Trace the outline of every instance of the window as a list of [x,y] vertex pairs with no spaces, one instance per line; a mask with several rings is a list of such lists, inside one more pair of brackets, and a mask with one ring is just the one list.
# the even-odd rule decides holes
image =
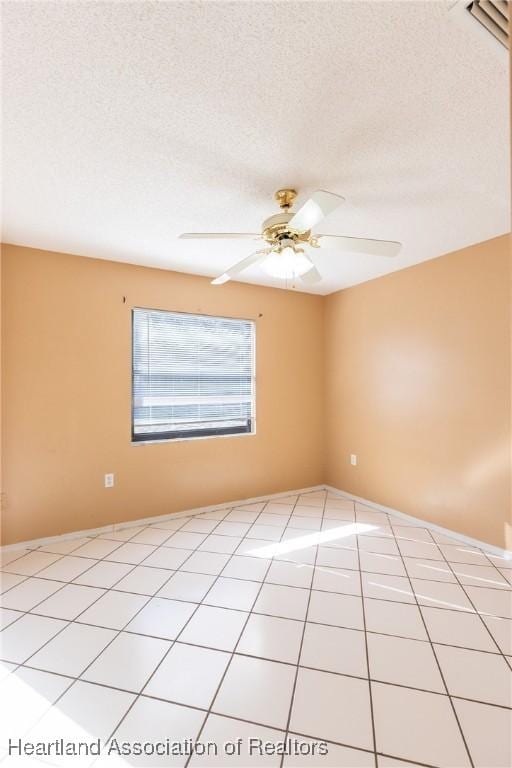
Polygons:
[[133,309],[132,403],[132,441],[149,441],[250,433],[254,432],[254,346],[255,326],[253,321],[144,309]]

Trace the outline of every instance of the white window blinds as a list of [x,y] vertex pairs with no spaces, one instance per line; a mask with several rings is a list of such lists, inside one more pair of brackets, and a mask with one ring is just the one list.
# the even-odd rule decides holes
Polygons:
[[144,309],[133,309],[132,404],[132,441],[145,441],[247,433],[254,432],[254,394],[255,390],[254,351],[255,325],[253,321]]

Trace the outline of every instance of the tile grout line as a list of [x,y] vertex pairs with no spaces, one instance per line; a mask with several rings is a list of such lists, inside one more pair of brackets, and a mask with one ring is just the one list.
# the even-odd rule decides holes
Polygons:
[[[398,560],[400,555],[402,559],[427,561],[433,563],[448,565],[451,574],[453,574],[454,578],[459,576],[455,571],[454,566],[463,567],[464,565],[477,568],[493,567],[497,572],[503,581],[503,585],[498,587],[476,584],[467,584],[467,586],[479,588],[492,589],[496,591],[508,591],[512,590],[512,585],[504,578],[495,564],[489,560],[485,552],[481,554],[486,558],[487,564],[483,564],[463,561],[450,561],[441,549],[439,544],[435,541],[427,542],[402,537],[394,535],[379,535],[378,530],[363,532],[357,535],[365,537],[373,537],[380,539],[394,541],[399,545],[403,541],[410,541],[414,543],[424,543],[435,547],[440,550],[441,558],[429,558],[422,556],[406,555],[400,551],[399,555],[381,552],[371,549],[363,550],[364,553],[378,556],[392,560]],[[60,559],[67,557],[74,557],[78,558],[91,559],[90,556],[77,554],[80,549],[88,544],[97,540],[104,541],[119,541],[118,545],[115,549],[99,558],[92,558],[108,562],[121,563],[125,561],[109,560],[109,556],[118,549],[125,544],[130,543],[140,544],[146,546],[152,546],[156,549],[162,547],[174,549],[188,549],[185,547],[178,547],[168,543],[187,523],[191,522],[194,518],[182,518],[183,522],[179,528],[175,529],[159,529],[154,525],[149,525],[141,530],[137,530],[133,536],[121,541],[98,536],[89,540],[86,544],[81,544],[75,549],[63,554],[48,551],[47,554],[56,554],[60,555]],[[164,541],[157,544],[140,541],[136,541],[136,537],[140,535],[145,531],[154,528],[161,530],[171,530],[171,532]],[[45,570],[53,565],[53,562],[33,574],[29,575],[21,573],[13,572],[0,568],[0,573],[19,575],[28,578],[45,578],[39,575]],[[281,528],[283,524],[258,523],[259,518],[263,512],[258,514],[258,518],[248,525],[251,527],[255,524],[271,527]],[[411,576],[411,578],[423,580],[434,581],[438,583],[458,583],[430,577]],[[346,547],[333,544],[328,541],[322,545],[329,548],[353,551],[353,547]],[[374,573],[381,575],[399,576],[403,574],[397,574],[389,573],[363,568],[363,572]],[[342,519],[322,517],[322,521],[329,519],[345,523],[354,522],[354,518],[346,518]],[[25,554],[9,562],[8,565],[19,560],[33,552],[41,551],[46,553],[43,549],[26,551]],[[241,539],[246,538],[247,533],[243,536],[234,536],[231,534],[217,533],[215,535]],[[306,519],[311,519],[310,516],[304,515],[299,516],[292,514],[292,518],[300,520],[302,516]],[[213,530],[207,533],[203,532],[205,539],[214,532]],[[280,517],[284,517],[279,513],[264,513]],[[4,591],[4,594],[22,583],[22,582]],[[228,509],[225,516],[227,517],[233,510]],[[429,529],[418,529],[423,530],[430,534]],[[260,536],[261,540],[265,540],[265,536]],[[330,526],[330,528],[335,528],[340,526]],[[268,541],[271,542],[275,540],[269,538]],[[407,568],[405,564],[405,572],[408,573]],[[348,568],[348,570],[360,570],[356,569]],[[157,566],[146,566],[151,567],[159,568]],[[315,507],[309,507],[312,509],[318,509]],[[216,553],[214,549],[212,553]]]
[[[363,622],[366,660],[368,680],[369,696],[370,710],[372,729],[372,733],[374,748],[374,752],[375,768],[378,768],[377,751],[377,741],[376,734],[375,715],[373,703],[373,696],[370,663],[368,641],[366,618],[362,571],[361,572],[359,538],[356,533],[356,541],[359,569],[359,573]],[[357,510],[354,501],[354,509],[357,521]]]
[[[182,567],[170,568],[159,566],[144,565],[144,561],[135,564],[122,561],[112,561],[104,559],[99,559],[71,581],[63,581],[55,578],[49,579],[39,575],[28,576],[22,581],[6,590],[3,594],[7,594],[30,579],[43,580],[65,585],[82,586],[92,588],[107,589],[130,594],[148,594],[141,592],[135,592],[115,588],[119,581],[130,575],[133,569],[140,566],[154,570],[167,570],[173,575]],[[105,562],[114,565],[129,565],[134,567],[125,574],[111,587],[99,587],[93,584],[77,582],[76,579],[87,573],[97,564]],[[471,613],[476,612],[480,615],[512,621],[509,617],[477,610],[454,606],[430,605],[425,607],[434,607],[440,610],[454,611],[460,613]],[[463,587],[468,586],[478,589],[492,589],[478,585],[465,585],[454,582],[413,577],[416,581]],[[187,551],[194,553],[199,551],[208,554],[230,554],[234,556],[247,557],[255,559],[259,556],[250,555],[236,550],[232,553],[222,553],[204,550],[186,550],[175,548],[179,551]],[[393,574],[374,571],[362,570],[361,573],[371,576],[380,576],[407,579],[407,577],[400,574]],[[317,566],[327,571],[333,571],[340,570],[358,573],[357,569],[335,566]],[[406,602],[383,597],[372,597],[371,599],[378,600],[382,602]],[[254,581],[254,579],[231,576],[224,576],[233,580]],[[512,589],[493,589],[492,591],[508,594],[512,593]],[[286,559],[280,559],[274,556],[275,562],[294,562]],[[198,570],[194,572],[203,575],[213,575]],[[328,592],[334,592],[331,590],[317,588],[317,591]],[[5,609],[8,610],[19,611],[18,607]],[[268,540],[269,545],[276,542]],[[303,587],[294,587],[298,589],[308,589]],[[339,594],[349,594],[351,593],[335,592]],[[165,586],[165,581],[158,590]]]
[[[187,604],[204,605],[207,607],[215,608],[243,613],[252,613],[258,616],[264,616],[268,618],[276,618],[299,623],[301,620],[296,619],[291,617],[277,614],[239,608],[228,607],[212,603],[198,603],[194,600],[186,600],[179,598],[170,598],[157,595],[159,594],[147,595],[142,593],[120,592],[112,589],[107,591],[114,591],[120,594],[127,594],[139,597],[157,598],[174,602],[182,602]],[[409,640],[416,643],[429,644],[430,640],[406,635],[402,635],[374,630],[366,630],[367,634],[385,637],[395,637],[399,639]],[[436,646],[445,647],[482,653],[492,656],[499,656],[503,655],[501,652],[491,651],[469,646],[454,645],[450,643],[434,641]],[[312,624],[319,626],[343,629],[362,633],[364,630],[357,627],[341,624],[331,624],[316,620],[315,621],[307,620]],[[64,620],[71,624],[75,623],[85,627],[96,627],[102,629],[115,629],[110,626],[83,621],[78,621],[78,618],[68,620]],[[122,631],[128,634],[162,640],[169,639],[158,635],[153,635],[128,629],[125,627]],[[47,614],[36,613],[32,614],[28,612],[22,615],[32,615],[43,618],[62,620],[57,617]],[[203,644],[188,642],[185,644],[215,650],[221,650]],[[330,594],[339,595],[343,597],[360,597],[357,595],[351,595],[343,593],[322,592],[322,594]],[[331,672],[331,674],[347,674],[352,677],[360,677],[357,675],[351,675],[347,673],[343,673]],[[288,586],[286,585],[277,585],[272,582],[263,582],[272,586]],[[21,662],[17,666],[29,666],[25,662]],[[96,601],[93,601],[84,611],[93,606]],[[415,605],[411,603],[400,603],[400,605]],[[5,663],[17,664],[4,659]],[[252,656],[252,654],[244,653],[240,655]],[[289,664],[292,663],[283,661],[279,663]],[[259,584],[257,580],[250,583]],[[210,574],[193,574],[196,575],[212,575]],[[321,591],[313,589],[314,593]],[[429,608],[432,606],[419,606]],[[17,619],[9,625],[16,623]],[[294,589],[300,589],[296,587],[290,587]],[[415,686],[403,686],[413,688]],[[215,586],[215,581],[211,586]],[[134,614],[134,618],[138,614]],[[96,599],[99,600],[102,596]]]
[[[443,673],[442,668],[436,653],[434,645],[431,639],[427,624],[423,615],[419,601],[413,587],[411,579],[408,574],[407,578],[409,582],[411,592],[414,597],[416,605],[420,614],[427,637],[431,647],[432,652],[436,661],[439,672],[458,727],[467,754],[472,768],[476,768],[466,740],[455,706],[453,702]],[[397,547],[405,569],[405,564],[403,561],[403,557],[399,545]]]
[[[279,660],[270,657],[258,656],[237,650],[236,655],[242,657],[252,659],[259,659],[288,667],[298,667],[312,671],[325,673],[334,676],[364,681],[368,681],[368,676],[337,672],[318,667]],[[76,677],[67,673],[51,671],[33,665],[21,664],[18,668],[23,668],[63,677],[82,682],[136,695],[137,691],[133,689],[121,687],[107,683],[82,679],[81,675]],[[391,687],[427,693],[440,697],[449,698],[445,692],[391,681],[372,677],[370,681]],[[505,705],[459,695],[452,695],[452,698],[479,704],[511,712],[512,708]],[[207,646],[178,640],[167,640],[172,643],[195,648],[216,651],[220,653],[230,654],[231,652],[211,646]],[[182,706],[205,710],[207,708],[168,699],[154,694],[145,693],[142,689],[139,694],[147,697],[178,704]],[[136,634],[140,637],[147,637],[151,639],[164,640],[166,639],[157,636]],[[250,721],[263,726],[280,730],[284,730],[272,725]],[[218,711],[212,714],[223,714]]]
[[[47,578],[43,575],[38,575],[42,572],[29,576],[25,576],[23,580],[5,590],[2,595],[6,594],[20,586],[29,579],[35,579],[75,585],[78,586],[86,586],[93,587],[96,585],[88,584],[84,584],[74,581],[90,570],[96,564],[100,562],[104,562],[117,565],[133,565],[134,567],[141,566],[155,570],[167,570],[175,572],[182,566],[175,568],[166,568],[162,566],[145,565],[144,560],[139,563],[129,563],[125,561],[119,561],[109,560],[105,557],[103,558],[95,559],[95,563],[76,576],[73,581],[63,581],[59,579],[51,578]],[[508,588],[505,584],[503,588],[490,587],[476,584],[465,584],[461,582],[414,576],[412,578],[416,581],[423,581],[431,583],[453,585],[451,586],[471,587],[477,589],[484,589],[491,590],[495,592],[512,593],[512,585]],[[213,550],[187,550],[177,547],[163,547],[166,549],[171,549],[179,551],[204,552],[206,554],[232,554],[238,556],[244,556],[255,557],[235,550],[233,553],[223,553]],[[408,578],[402,574],[371,570],[363,569],[360,572],[374,576],[382,576],[396,578]],[[338,569],[352,571],[357,573],[358,569],[351,568],[346,566],[319,566],[328,569]],[[355,551],[348,548],[334,547],[328,549],[348,551]],[[279,562],[291,562],[290,560],[282,559],[274,556],[274,559]],[[500,618],[494,614],[488,614],[481,610],[479,613]],[[269,545],[276,542],[273,540],[266,540]],[[241,577],[226,576],[226,578],[237,579]],[[372,598],[375,599],[385,600],[387,598]],[[118,591],[129,592],[129,590],[115,590]],[[455,608],[449,608],[446,610],[458,610]],[[468,609],[459,609],[464,611],[468,612]],[[368,553],[372,555],[378,553]],[[143,593],[133,593],[137,595]],[[21,574],[11,574],[14,575],[23,575]],[[322,543],[321,546],[327,546]],[[130,572],[124,575],[128,576]],[[441,608],[443,606],[435,606]],[[68,554],[63,557],[68,557]]]
[[[188,548],[170,545],[166,543],[175,533],[182,532],[180,528],[172,531],[172,533],[165,541],[160,544],[148,544],[144,542],[133,541],[129,539],[121,541],[118,547],[100,558],[92,558],[86,555],[77,555],[75,550],[60,556],[59,560],[68,557],[72,557],[86,559],[92,559],[119,564],[127,564],[132,565],[134,564],[126,561],[109,560],[109,555],[114,553],[118,549],[125,544],[131,543],[154,547],[155,550],[159,548],[185,550]],[[499,574],[501,579],[502,577],[495,564],[489,562],[488,565],[463,562],[459,562],[442,559],[437,559],[421,557],[417,557],[409,555],[402,555],[402,557],[411,560],[426,561],[439,564],[448,565],[451,573],[456,580],[460,575],[455,572],[453,566],[469,566],[479,568],[493,567]],[[512,591],[512,584],[508,582],[504,578],[503,585],[498,587],[485,584],[468,584],[460,583],[461,586],[471,587],[502,592]],[[17,575],[22,576],[24,581],[30,578],[46,578],[41,573],[58,561],[57,560],[30,575],[19,573],[15,571],[9,571],[0,569],[0,574],[13,575]],[[398,560],[400,555],[379,552],[370,550],[362,550],[364,554],[376,555],[391,560]],[[429,576],[411,576],[414,580],[429,581],[437,583],[449,583],[454,584],[459,582],[433,578]],[[361,568],[362,572],[385,576],[398,576],[405,578],[402,573],[394,573],[374,570],[366,568]],[[354,551],[354,548],[334,545],[327,541],[321,545],[331,549],[339,550]],[[387,540],[393,540],[393,537],[379,537],[375,534],[368,532],[357,534],[364,537],[373,536]],[[242,540],[247,537],[234,536],[229,534],[223,534],[219,533],[214,535],[216,535],[228,538],[241,538]],[[6,589],[2,594],[5,594],[23,583],[23,581]],[[199,550],[216,554],[222,554],[215,550]],[[263,536],[262,539],[271,543],[275,543],[275,539],[265,539]],[[146,567],[158,569],[162,566],[147,565]],[[268,527],[273,527],[278,528],[282,526],[268,524]],[[292,527],[289,530],[306,530]],[[348,567],[345,567],[346,570],[360,570]],[[348,523],[351,521],[345,520],[338,521]],[[191,521],[185,519],[184,525]],[[408,574],[407,566],[405,566],[405,573]],[[205,535],[206,539],[213,531]],[[45,554],[60,554],[49,552]],[[145,561],[140,561],[137,565],[141,564]],[[76,579],[82,574],[78,574]],[[306,518],[309,519],[318,519],[316,518]],[[111,538],[107,541],[113,541]],[[419,542],[423,544],[428,542]],[[440,546],[434,543],[434,546]],[[311,529],[311,533],[315,532]],[[100,539],[105,541],[108,539]],[[38,551],[34,549],[32,552]],[[23,557],[27,556],[27,552],[24,556]],[[135,536],[141,532],[138,532]]]
[[[200,739],[209,717],[212,712],[216,700],[235,655],[241,638],[249,621],[252,611],[247,614],[246,620],[239,634],[238,639],[230,655],[230,658],[221,677],[215,692],[210,702],[207,712],[200,729],[197,734],[196,741]],[[260,595],[273,562],[273,556],[269,560],[268,566],[262,579],[257,594],[253,603],[253,608],[256,603]],[[298,495],[289,513],[288,522],[289,522],[297,505],[300,495]],[[194,752],[188,758],[185,764],[185,768],[188,768]],[[281,541],[287,526],[284,526],[279,541]]]
[[[467,599],[471,605],[476,616],[478,616],[482,625],[483,625],[486,631],[497,648],[497,652],[502,658],[512,672],[512,663],[503,652],[500,646],[478,610],[476,608],[475,604],[462,583],[460,581],[456,572],[452,570],[459,586],[463,591]],[[451,567],[450,563],[446,561],[448,567]],[[507,590],[496,590],[501,591],[507,592]]]
[[[297,659],[294,680],[291,693],[290,703],[287,720],[285,728],[285,739],[289,738],[291,721],[299,672],[302,652],[307,625],[308,616],[311,599],[312,588],[319,549],[318,543],[315,549],[315,554],[308,593],[306,609],[304,616],[301,638]],[[326,492],[324,499],[321,518],[320,531],[322,528],[327,494]],[[280,763],[281,768],[283,768],[285,756],[283,752]]]
[[[182,566],[170,568],[159,566],[146,565],[144,560],[134,564],[124,561],[120,561],[108,560],[106,556],[102,558],[95,558],[95,563],[69,581],[64,581],[60,579],[45,577],[39,570],[35,575],[25,576],[23,580],[5,590],[2,595],[7,594],[30,579],[50,581],[58,583],[71,584],[78,586],[86,586],[100,588],[93,584],[82,583],[77,581],[82,575],[87,573],[97,564],[101,562],[108,563],[114,565],[130,565],[134,567],[143,566],[150,569],[157,570],[167,570],[175,572]],[[494,588],[480,585],[458,583],[457,581],[451,581],[412,576],[415,581],[425,581],[430,583],[443,584],[454,586],[469,587],[476,589],[484,589],[491,590],[495,592],[512,593],[512,587]],[[207,554],[232,554],[238,556],[259,557],[245,554],[236,550],[232,553],[222,553],[212,550],[189,550],[177,547],[164,547],[164,549],[171,549],[179,551],[199,552],[203,552]],[[362,569],[361,572],[372,576],[380,576],[405,579],[408,577],[401,574]],[[340,570],[358,572],[358,569],[351,568],[346,566],[318,566],[327,570]],[[465,612],[472,612],[468,609],[464,608],[449,607],[444,610],[459,610]],[[481,614],[491,616],[498,618],[505,618],[509,619],[509,617],[502,617],[483,611],[477,611]],[[330,550],[355,551],[349,548],[335,547],[329,547]],[[290,560],[284,559],[274,556],[275,560],[281,562],[291,562]],[[390,601],[388,598],[380,598],[375,597],[371,599]],[[264,540],[270,545],[277,542],[273,540]],[[240,577],[230,576],[226,576],[226,578],[235,579],[240,579]],[[443,610],[443,606],[432,606],[438,608]],[[117,591],[130,592],[130,590],[115,590]],[[130,571],[121,578],[130,575]],[[396,600],[391,600],[391,602],[401,602]],[[161,548],[155,546],[155,550]],[[287,529],[292,531],[297,529]],[[128,541],[122,543],[132,543]],[[155,553],[150,553],[148,557]],[[67,557],[70,555],[65,555],[62,557]],[[297,588],[304,589],[302,586]],[[321,546],[327,546],[322,543]],[[21,574],[12,574],[15,575],[23,575]],[[133,593],[136,594],[144,594],[142,593]],[[392,556],[397,558],[400,556]]]

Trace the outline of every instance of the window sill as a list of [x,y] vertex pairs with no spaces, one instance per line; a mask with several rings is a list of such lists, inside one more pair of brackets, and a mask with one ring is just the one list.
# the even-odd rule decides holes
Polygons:
[[131,446],[142,446],[163,444],[196,441],[200,440],[244,438],[256,436],[256,430],[250,432],[245,432],[237,434],[215,435],[210,435],[189,437],[171,438],[156,440],[149,440],[145,441],[143,440],[131,441]]

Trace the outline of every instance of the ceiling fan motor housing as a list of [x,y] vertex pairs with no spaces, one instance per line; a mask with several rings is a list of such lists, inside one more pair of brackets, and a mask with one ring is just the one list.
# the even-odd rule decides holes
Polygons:
[[266,219],[262,225],[262,236],[271,244],[277,244],[284,240],[290,240],[295,241],[308,242],[311,236],[311,231],[299,232],[289,228],[288,223],[293,217],[294,214],[289,212],[282,212],[274,215]]

